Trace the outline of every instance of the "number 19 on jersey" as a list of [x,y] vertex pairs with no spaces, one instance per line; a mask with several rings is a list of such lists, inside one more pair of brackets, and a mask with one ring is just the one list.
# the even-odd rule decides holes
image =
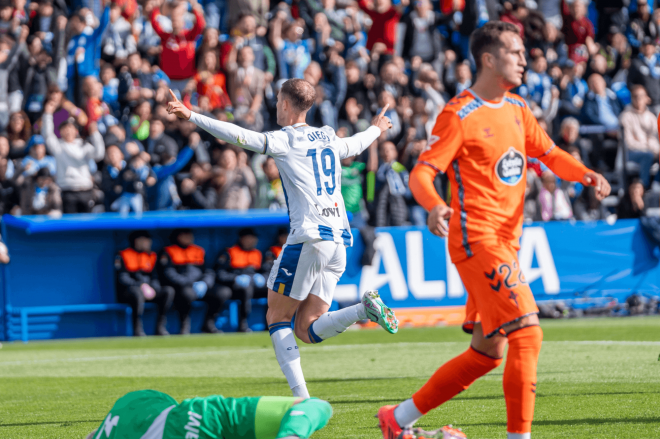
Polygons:
[[[335,172],[336,167],[335,162],[335,157],[333,152],[329,147],[322,150],[320,157],[321,168],[325,176],[331,177],[332,187],[326,182],[324,183],[326,191],[329,195],[333,195],[334,191],[336,187]],[[319,166],[317,160],[317,149],[309,149],[307,152],[307,157],[311,157],[317,189],[317,194],[318,196],[322,195],[322,188],[321,179],[319,171]],[[327,156],[329,159],[329,166],[328,163]]]

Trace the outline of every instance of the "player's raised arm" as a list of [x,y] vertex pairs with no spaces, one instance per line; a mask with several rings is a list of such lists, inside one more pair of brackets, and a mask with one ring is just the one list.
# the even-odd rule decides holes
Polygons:
[[236,146],[259,153],[264,153],[266,144],[266,135],[241,128],[233,124],[216,120],[210,118],[191,111],[182,103],[177,98],[171,89],[170,91],[172,101],[168,103],[167,110],[169,114],[173,114],[182,119],[191,121],[201,128],[213,135],[213,136]]
[[370,146],[373,142],[377,140],[380,135],[392,127],[392,124],[389,118],[384,115],[390,106],[387,103],[379,115],[375,116],[372,120],[372,125],[366,131],[356,134],[351,137],[343,139],[348,147],[346,154],[341,157],[342,158],[351,157],[360,154]]

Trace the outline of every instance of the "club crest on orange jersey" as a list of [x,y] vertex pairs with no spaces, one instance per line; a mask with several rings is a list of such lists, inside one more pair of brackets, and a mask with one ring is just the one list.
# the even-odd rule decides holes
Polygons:
[[506,185],[513,186],[519,183],[522,178],[525,165],[525,159],[523,155],[513,147],[510,147],[506,153],[504,153],[496,163],[495,172],[499,180]]

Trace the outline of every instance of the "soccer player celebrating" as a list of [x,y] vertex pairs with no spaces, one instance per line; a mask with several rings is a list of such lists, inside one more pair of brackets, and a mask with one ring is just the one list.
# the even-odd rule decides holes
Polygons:
[[128,393],[116,402],[98,429],[88,435],[86,439],[209,439],[213,438],[234,439],[307,439],[316,431],[326,426],[332,415],[332,409],[329,403],[315,398],[309,399],[290,397],[257,397],[227,398],[217,395],[201,398],[187,399],[180,403],[167,394],[153,390],[141,390]]
[[300,362],[300,356],[291,325],[293,316],[296,336],[305,343],[318,343],[343,332],[353,323],[367,318],[377,323],[390,333],[397,333],[398,323],[392,311],[384,305],[376,291],[365,292],[359,304],[328,313],[336,285],[346,267],[346,247],[352,245],[352,237],[341,190],[341,160],[361,153],[393,125],[385,115],[386,107],[373,119],[371,128],[350,138],[338,138],[331,127],[314,128],[305,124],[306,114],[315,101],[315,90],[311,84],[301,79],[290,79],[284,83],[278,95],[277,110],[277,122],[283,130],[263,134],[243,129],[235,125],[215,120],[190,111],[171,93],[173,100],[168,106],[168,112],[195,124],[216,137],[245,149],[273,156],[280,172],[289,214],[291,230],[282,251],[273,265],[268,281],[268,304],[267,321],[277,360],[295,397],[309,397]]
[[[526,64],[524,47],[516,26],[495,20],[472,33],[471,52],[476,63],[478,77],[473,87],[453,98],[438,117],[429,142],[430,148],[421,154],[410,178],[410,187],[417,201],[429,211],[428,226],[432,233],[449,239],[449,253],[468,293],[464,330],[473,335],[469,349],[440,367],[424,386],[409,399],[396,406],[381,406],[378,415],[384,439],[396,438],[402,430],[411,426],[423,415],[466,389],[477,379],[500,365],[507,342],[509,347],[503,378],[503,385],[507,411],[508,439],[530,439],[535,400],[536,372],[542,337],[535,301],[518,263],[519,239],[522,233],[523,205],[526,177],[526,156],[538,158],[562,179],[594,186],[599,200],[610,194],[610,185],[601,175],[591,171],[555,146],[537,122],[523,99],[507,91],[520,85]],[[447,172],[451,186],[451,207],[447,206],[434,189],[433,180],[438,172]]]

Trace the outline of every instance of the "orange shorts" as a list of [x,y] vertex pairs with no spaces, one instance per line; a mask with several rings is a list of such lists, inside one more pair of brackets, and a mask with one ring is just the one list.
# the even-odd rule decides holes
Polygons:
[[466,306],[466,317],[462,329],[471,334],[475,323],[481,323],[483,332],[486,338],[491,337],[500,331],[502,327],[514,322],[527,315],[535,314],[539,312],[530,288],[521,270],[516,250],[512,246],[500,243],[490,243],[473,246],[474,256],[457,263],[456,267],[468,294]]

